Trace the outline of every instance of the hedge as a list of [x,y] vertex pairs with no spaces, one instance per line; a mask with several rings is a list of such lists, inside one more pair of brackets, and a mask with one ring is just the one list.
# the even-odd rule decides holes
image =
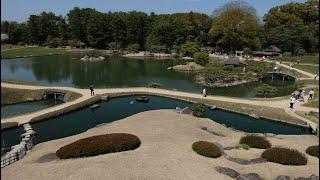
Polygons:
[[242,137],[240,140],[240,144],[245,144],[250,146],[251,148],[266,149],[271,147],[271,143],[264,137],[260,136],[249,135],[249,136]]
[[319,145],[314,145],[316,146],[311,146],[306,149],[306,153],[312,156],[318,157],[319,159]]
[[210,157],[215,158],[221,156],[221,154],[220,150],[216,145],[211,142],[205,141],[196,141],[198,142],[194,142],[192,146],[192,149],[199,154],[206,157]]
[[141,145],[140,139],[136,136],[131,134],[119,133],[112,134],[107,134],[89,137],[87,138],[81,139],[72,143],[62,147],[56,151],[56,155],[61,159],[64,159],[82,157],[95,156],[101,154],[111,153],[132,150],[137,148]]
[[276,148],[270,148],[266,150],[262,153],[261,157],[267,160],[268,161],[278,163],[285,165],[306,165],[307,163],[307,159],[305,155],[298,151],[294,149],[283,148],[279,147],[274,147]]

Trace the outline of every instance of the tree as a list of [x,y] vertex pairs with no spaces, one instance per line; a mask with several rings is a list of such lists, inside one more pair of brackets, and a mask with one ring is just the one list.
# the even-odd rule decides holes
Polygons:
[[229,9],[223,12],[217,17],[214,20],[211,28],[208,34],[213,37],[216,42],[216,45],[221,46],[224,50],[229,51],[241,50],[246,47],[255,50],[260,48],[260,41],[258,36],[259,30],[259,23],[257,17],[248,12],[245,11],[240,8],[236,8]]
[[206,52],[197,52],[195,53],[194,54],[194,55],[196,63],[204,66],[205,65],[209,62],[209,54]]
[[264,98],[268,97],[273,96],[277,93],[277,88],[274,87],[267,84],[263,84],[255,88],[254,87],[254,92],[257,96],[266,97]]
[[1,33],[8,33],[9,29],[9,22],[8,21],[4,21],[2,22],[1,23]]
[[267,45],[276,45],[286,51],[292,52],[293,55],[297,55],[298,49],[304,49],[308,52],[313,52],[318,51],[319,43],[318,38],[319,40],[319,2],[315,0],[310,0],[304,3],[289,3],[279,6],[270,9],[268,13],[264,17],[264,26]]
[[220,7],[214,10],[211,16],[214,20],[216,18],[222,14],[231,10],[235,9],[239,9],[252,15],[252,16],[256,16],[257,13],[255,8],[251,6],[246,2],[241,0],[236,0],[227,3]]
[[140,45],[136,43],[134,44],[129,44],[127,48],[128,51],[131,52],[135,52],[133,53],[139,52],[139,49]]
[[187,42],[181,45],[181,51],[184,56],[194,57],[193,56],[193,54],[199,50],[198,44],[195,42],[191,41],[187,41]]

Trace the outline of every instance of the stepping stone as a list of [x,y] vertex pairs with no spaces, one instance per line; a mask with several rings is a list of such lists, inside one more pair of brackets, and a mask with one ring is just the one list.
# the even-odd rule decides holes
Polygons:
[[241,175],[236,178],[236,180],[263,180],[263,178],[261,178],[258,174],[254,173],[248,173],[250,174]]
[[188,107],[186,107],[181,110],[181,114],[192,114],[192,110]]
[[275,180],[290,180],[292,179],[288,176],[283,175],[279,175]]
[[239,176],[239,173],[236,171],[230,168],[224,167],[217,166],[219,167],[215,167],[215,170],[220,173],[223,174],[224,174],[233,178],[237,178],[235,177]]
[[310,176],[306,178],[302,177],[294,178],[294,180],[319,180],[319,177],[317,175],[313,174],[311,175]]

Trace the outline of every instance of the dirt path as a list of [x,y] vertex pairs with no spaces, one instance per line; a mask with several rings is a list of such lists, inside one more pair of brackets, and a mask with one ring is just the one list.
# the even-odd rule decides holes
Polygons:
[[[315,128],[319,125],[294,113],[294,111],[288,109],[289,104],[289,100],[280,98],[279,100],[275,99],[271,100],[267,99],[246,99],[231,97],[219,96],[215,96],[211,95],[206,97],[204,97],[200,94],[185,92],[162,89],[151,88],[139,87],[134,88],[113,88],[95,89],[95,94],[122,93],[148,93],[156,95],[173,96],[177,96],[191,98],[203,99],[220,101],[236,103],[253,105],[270,107],[283,109],[289,114],[302,120],[306,122],[310,125]],[[1,122],[17,122],[20,124],[30,122],[31,119],[47,113],[62,109],[67,107],[81,102],[91,98],[89,89],[81,89],[69,87],[48,87],[28,85],[1,83],[2,87],[22,89],[58,89],[71,91],[76,92],[82,94],[82,97],[74,101],[68,102],[49,108],[38,111],[35,112],[9,118],[2,119]],[[319,112],[319,108],[314,108],[302,106],[301,102],[298,102],[294,107],[300,111],[312,111]]]

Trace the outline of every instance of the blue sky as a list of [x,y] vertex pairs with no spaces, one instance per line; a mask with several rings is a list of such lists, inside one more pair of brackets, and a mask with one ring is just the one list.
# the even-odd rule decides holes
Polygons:
[[[192,11],[205,13],[210,15],[214,9],[228,2],[227,0],[1,0],[1,21],[6,20],[22,22],[27,20],[30,14],[38,14],[44,11],[49,11],[53,12],[57,15],[66,15],[69,10],[77,6],[80,7],[87,7],[94,8],[100,12],[115,11],[129,11],[133,10],[142,11],[147,13],[154,12],[157,14],[162,13],[187,12]],[[261,17],[272,7],[289,2],[305,2],[305,0],[244,0],[257,9],[258,15]]]

